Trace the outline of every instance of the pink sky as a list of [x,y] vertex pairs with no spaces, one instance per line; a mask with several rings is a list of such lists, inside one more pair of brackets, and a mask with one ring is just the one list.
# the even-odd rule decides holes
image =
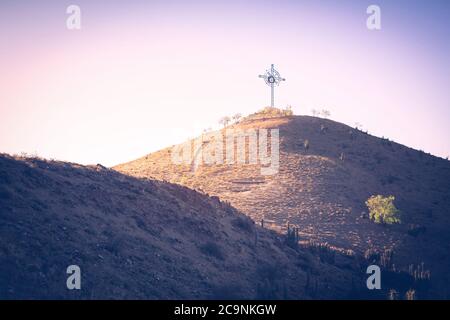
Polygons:
[[424,7],[422,2],[379,2],[382,10],[382,31],[369,31],[366,27],[366,9],[370,2],[358,1],[338,1],[268,2],[195,2],[130,2],[78,1],[82,11],[82,31],[68,31],[65,26],[65,8],[71,3],[43,1],[40,5],[6,1],[0,5],[0,102],[0,153],[36,152],[41,156],[82,163],[118,164],[197,135],[205,128],[217,126],[218,117],[235,113],[250,114],[270,103],[269,90],[258,76],[273,62],[286,80],[276,91],[276,106],[292,105],[296,114],[309,114],[312,108],[331,110],[331,119],[353,125],[358,121],[371,133],[444,157],[450,155],[449,102],[450,73],[449,56],[449,5],[436,2],[436,8]]

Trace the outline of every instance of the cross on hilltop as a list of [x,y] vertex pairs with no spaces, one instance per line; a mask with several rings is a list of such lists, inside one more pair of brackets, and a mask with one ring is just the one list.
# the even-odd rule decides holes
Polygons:
[[271,107],[274,107],[274,89],[275,85],[279,85],[281,81],[285,81],[285,79],[281,77],[278,71],[274,69],[274,64],[271,64],[271,68],[268,70],[266,70],[265,74],[261,75],[259,75],[259,78],[263,78],[266,84],[270,86],[271,88]]

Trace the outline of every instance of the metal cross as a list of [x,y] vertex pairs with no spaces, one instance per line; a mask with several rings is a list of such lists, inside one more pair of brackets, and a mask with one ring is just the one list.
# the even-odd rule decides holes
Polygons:
[[271,107],[274,107],[274,86],[276,85],[278,86],[281,81],[285,81],[285,79],[281,77],[278,71],[274,69],[274,64],[271,64],[271,69],[267,70],[266,71],[264,75],[259,75],[259,78],[263,78],[266,84],[270,86],[271,88]]

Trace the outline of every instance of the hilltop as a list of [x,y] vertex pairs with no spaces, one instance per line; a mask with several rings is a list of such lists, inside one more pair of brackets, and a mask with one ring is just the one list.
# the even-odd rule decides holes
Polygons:
[[[251,130],[278,128],[280,139],[280,165],[278,174],[261,176],[261,164],[201,164],[194,169],[192,165],[172,163],[170,148],[149,154],[139,159],[113,167],[118,171],[138,177],[149,177],[179,184],[202,191],[226,201],[258,222],[263,219],[282,233],[288,223],[299,228],[301,237],[305,241],[315,241],[344,250],[351,250],[362,256],[371,250],[394,250],[396,268],[406,268],[424,263],[425,267],[431,271],[437,297],[448,297],[446,289],[450,284],[447,272],[450,268],[450,214],[450,162],[396,143],[387,139],[375,137],[365,132],[331,120],[316,117],[269,114],[247,117],[227,129]],[[384,226],[369,220],[365,202],[370,195],[395,195],[395,204],[402,213],[401,225]],[[204,139],[203,144],[208,146],[208,139]]]

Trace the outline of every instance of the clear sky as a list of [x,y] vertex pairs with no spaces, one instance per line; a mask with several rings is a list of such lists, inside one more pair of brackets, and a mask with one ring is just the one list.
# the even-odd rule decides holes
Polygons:
[[[0,152],[14,153],[25,152],[84,164],[101,163],[108,166],[120,163],[198,135],[205,128],[217,126],[217,120],[225,115],[252,113],[270,103],[270,90],[257,76],[273,63],[287,81],[276,89],[276,106],[292,105],[296,114],[310,114],[312,108],[330,110],[332,119],[351,125],[359,121],[371,134],[388,137],[400,143],[444,157],[450,155],[450,1],[425,0],[417,1],[342,0],[280,1],[166,1],[95,1],[91,0],[47,1],[1,0],[0,5]],[[381,7],[381,31],[371,31],[366,28],[366,9],[372,3]],[[81,30],[71,31],[66,28],[66,7],[76,3],[81,9]]]

